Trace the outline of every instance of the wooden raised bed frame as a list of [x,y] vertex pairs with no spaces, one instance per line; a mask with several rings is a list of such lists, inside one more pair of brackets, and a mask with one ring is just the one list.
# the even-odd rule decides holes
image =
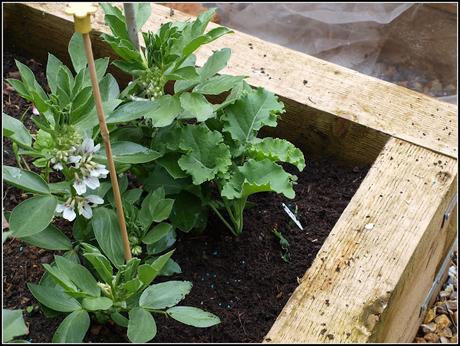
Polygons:
[[[292,141],[303,150],[307,158],[331,154],[354,165],[372,163],[372,167],[284,308],[263,342],[289,343],[299,342],[412,342],[423,316],[421,308],[439,267],[456,236],[456,207],[447,222],[443,222],[445,212],[457,193],[457,107],[424,95],[236,31],[208,45],[198,51],[198,66],[216,49],[231,47],[233,54],[224,73],[249,76],[248,81],[252,86],[262,86],[279,95],[286,105],[287,112],[277,128],[266,132]],[[16,51],[46,61],[48,50],[68,63],[67,44],[73,32],[73,22],[64,13],[64,4],[10,3],[4,6],[5,39],[15,45]],[[143,29],[157,30],[160,24],[172,20],[183,20],[191,17],[177,11],[172,16],[169,8],[153,4],[152,16]],[[106,31],[101,10],[94,21],[93,42],[95,57],[113,56],[109,47],[96,37]],[[120,82],[127,82],[127,76],[112,70]],[[374,225],[371,230],[364,227],[369,223]],[[258,72],[263,66],[265,74]]]

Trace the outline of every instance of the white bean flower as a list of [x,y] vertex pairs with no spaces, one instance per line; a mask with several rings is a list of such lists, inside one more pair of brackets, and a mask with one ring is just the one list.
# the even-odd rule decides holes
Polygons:
[[100,187],[99,178],[106,178],[109,172],[104,165],[92,161],[93,154],[100,150],[100,144],[94,145],[94,141],[90,138],[86,138],[81,145],[76,148],[72,148],[69,154],[67,162],[74,168],[78,170],[75,174],[75,179],[73,186],[79,195],[86,193],[86,188],[94,189]]
[[73,184],[73,186],[75,189],[78,195],[81,195],[87,192],[87,187],[93,190],[99,187],[100,183],[98,178],[93,176],[87,176],[79,177],[76,173],[75,176],[75,180]]
[[76,217],[75,206],[79,215],[81,215],[87,219],[90,219],[92,216],[92,209],[97,205],[103,204],[104,200],[100,197],[96,195],[89,195],[84,197],[79,196],[73,197],[75,198],[70,197],[64,204],[58,204],[56,208],[56,213],[62,213],[62,216],[69,221],[73,221]]
[[85,154],[92,154],[100,150],[100,144],[94,145],[94,141],[90,138],[85,138],[85,139],[81,145],[77,148],[77,152],[79,152]]

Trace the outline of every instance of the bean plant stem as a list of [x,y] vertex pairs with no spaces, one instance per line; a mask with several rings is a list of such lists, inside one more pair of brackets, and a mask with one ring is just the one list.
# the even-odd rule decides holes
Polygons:
[[212,204],[209,204],[218,217],[219,217],[227,228],[236,236],[238,236],[238,235],[234,230],[232,226],[228,223],[215,206],[211,203]]
[[97,77],[89,33],[83,33],[85,52],[87,57],[95,102],[101,133],[104,143],[113,191],[116,206],[116,210],[119,222],[123,242],[124,256],[126,261],[128,261],[132,258],[130,246],[123,209],[120,191],[110,143],[109,133],[105,119]]

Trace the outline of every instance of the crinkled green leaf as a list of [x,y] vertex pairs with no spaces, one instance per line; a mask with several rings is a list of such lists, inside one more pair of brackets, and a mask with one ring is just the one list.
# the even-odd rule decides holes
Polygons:
[[224,122],[224,131],[229,132],[233,139],[243,144],[251,141],[256,135],[258,130],[264,126],[276,127],[277,123],[277,115],[284,111],[284,106],[274,94],[262,88],[250,91],[244,96],[231,105],[225,108],[222,118]]
[[180,159],[181,154],[176,152],[171,152],[158,159],[156,162],[165,169],[166,169],[169,174],[175,179],[177,179],[184,178],[188,176],[186,172],[183,171],[180,167],[178,163],[179,157]]
[[261,159],[267,158],[275,162],[278,161],[286,162],[290,163],[294,165],[301,171],[305,168],[305,161],[303,153],[291,143],[284,139],[267,137],[260,140],[255,141],[248,149],[248,155],[258,160],[263,160]]
[[228,199],[243,198],[255,193],[273,191],[284,194],[288,198],[294,198],[295,194],[293,187],[293,182],[296,177],[284,171],[282,167],[268,159],[258,161],[250,159],[232,175],[230,179],[226,181],[220,194]]
[[204,123],[199,125],[188,125],[183,128],[180,144],[180,148],[187,152],[178,161],[180,167],[192,176],[194,185],[199,185],[206,181],[211,180],[220,172],[225,172],[231,164],[229,148],[223,142],[223,137],[218,131],[210,131]]

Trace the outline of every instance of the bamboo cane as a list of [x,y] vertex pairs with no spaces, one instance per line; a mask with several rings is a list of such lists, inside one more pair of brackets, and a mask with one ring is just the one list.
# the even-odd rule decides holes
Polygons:
[[124,10],[125,14],[128,33],[130,39],[134,45],[137,51],[138,49],[139,51],[139,41],[138,34],[136,26],[136,15],[134,9],[134,4],[132,3],[123,3]]
[[90,37],[91,25],[91,14],[95,13],[98,8],[88,3],[71,3],[66,10],[66,13],[74,16],[75,27],[75,31],[82,34],[84,41],[84,47],[88,63],[96,109],[99,121],[100,131],[102,138],[103,138],[113,191],[118,219],[122,237],[124,254],[125,260],[128,261],[132,258],[124,214],[119,186],[115,166],[113,159],[108,128],[105,119],[95,66]]

